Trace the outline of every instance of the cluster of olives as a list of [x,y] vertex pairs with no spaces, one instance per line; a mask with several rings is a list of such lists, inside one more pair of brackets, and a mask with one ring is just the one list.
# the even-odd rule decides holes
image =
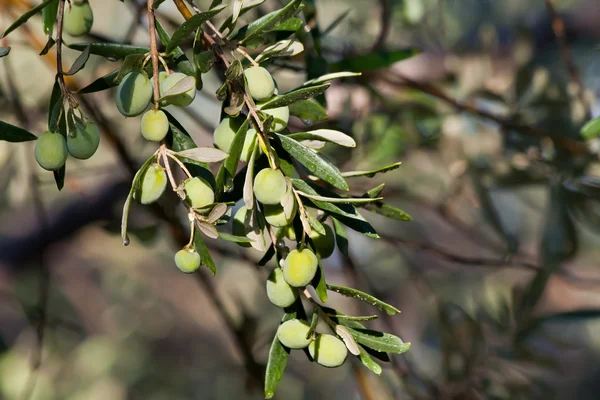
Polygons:
[[[154,77],[149,78],[145,71],[141,70],[133,70],[123,77],[117,89],[116,104],[118,109],[121,114],[127,117],[134,117],[143,114],[141,121],[141,132],[143,137],[150,141],[159,142],[165,138],[169,129],[169,122],[165,113],[159,109],[153,109],[146,111],[149,104],[152,100],[153,93]],[[196,94],[195,86],[186,91],[164,99],[159,102],[161,107],[172,105],[182,107],[190,105],[194,99]],[[163,71],[159,73],[158,81],[161,95],[165,94],[178,83],[188,76],[179,72],[170,73]]]
[[341,366],[345,361],[348,355],[348,350],[344,342],[334,335],[329,334],[315,333],[310,336],[310,326],[307,321],[297,319],[293,319],[285,322],[280,325],[277,331],[277,337],[281,344],[290,349],[303,349],[307,347],[310,355],[318,364],[326,367],[333,368]]
[[90,121],[86,121],[83,125],[77,126],[69,132],[66,139],[60,134],[47,131],[38,137],[35,147],[35,158],[39,165],[43,168],[50,171],[56,171],[63,167],[69,154],[75,158],[84,160],[89,158],[95,153],[98,148],[100,140],[99,130],[96,124]]
[[71,36],[76,37],[85,35],[89,33],[92,27],[94,19],[92,9],[87,0],[71,0],[71,4],[65,11],[63,21],[63,29]]

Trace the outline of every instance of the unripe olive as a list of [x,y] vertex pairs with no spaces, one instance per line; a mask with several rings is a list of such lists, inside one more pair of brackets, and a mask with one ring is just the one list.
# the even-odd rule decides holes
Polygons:
[[214,203],[214,192],[210,184],[205,180],[199,177],[194,177],[186,180],[184,186],[185,184],[185,190],[187,197],[187,199],[191,206],[195,208],[202,208]]
[[341,339],[329,334],[320,334],[314,341],[310,343],[308,349],[311,356],[318,364],[327,367],[332,368],[341,366],[346,360],[348,353],[347,347]]
[[195,251],[191,249],[185,249],[185,248],[176,252],[174,259],[177,267],[183,272],[188,273],[192,273],[198,270],[201,265],[201,258],[199,254]]
[[308,248],[301,250],[292,250],[288,255],[284,262],[283,269],[284,278],[288,284],[294,287],[303,287],[309,284],[315,276],[318,266],[318,260],[314,253]]
[[149,166],[143,174],[139,188],[134,194],[135,199],[144,204],[150,204],[155,202],[165,191],[167,184],[167,177],[163,168],[159,164],[155,163]]
[[161,110],[156,110],[152,109],[144,113],[141,120],[141,133],[144,138],[150,141],[159,142],[165,138],[169,129],[169,123],[166,114]]
[[240,160],[244,162],[248,162],[251,156],[254,149],[254,145],[257,132],[256,130],[251,128],[246,133],[242,150],[240,156]]
[[[160,86],[163,82],[169,75],[166,71],[160,71],[159,74],[159,89],[160,87]],[[150,79],[150,82],[153,88],[154,82],[154,77],[153,75]]]
[[[190,105],[194,99],[196,95],[196,88],[194,84],[189,90],[185,92],[175,96],[171,97],[164,102],[168,105],[173,105],[183,107]],[[174,72],[164,79],[160,85],[160,90],[161,96],[164,96],[168,91],[170,89],[183,79],[188,76],[184,74],[179,72]],[[160,75],[159,77],[159,83],[160,81]]]
[[335,248],[335,237],[333,231],[329,226],[330,225],[323,224],[324,229],[325,227],[326,234],[322,235],[314,229],[311,232],[310,237],[312,240],[316,251],[319,256],[323,259],[329,257],[333,252]]
[[[279,132],[287,127],[289,120],[290,113],[288,105],[283,107],[275,108],[273,109],[261,110],[265,114],[273,116],[273,122],[271,126],[271,130],[275,132]],[[259,104],[258,107],[260,109],[262,105]]]
[[253,99],[260,101],[264,101],[269,99],[273,96],[275,88],[275,83],[270,73],[264,67],[250,67],[245,70],[244,73],[246,80],[248,90]]
[[90,121],[87,121],[84,129],[78,129],[67,136],[67,146],[69,154],[75,158],[80,159],[88,159],[95,153],[98,148],[100,140],[99,130],[96,124]]
[[85,35],[89,33],[92,27],[94,19],[92,9],[88,2],[72,1],[70,6],[65,9],[63,21],[63,29],[71,36],[75,37]]
[[57,133],[46,132],[38,137],[35,147],[35,158],[39,165],[46,170],[53,171],[57,170],[63,167],[68,156],[66,142],[63,136]]
[[236,120],[232,118],[226,117],[220,123],[216,128],[213,134],[213,141],[216,147],[223,151],[228,153],[238,128],[239,128],[238,124]]
[[274,205],[264,205],[263,210],[264,215],[266,220],[271,226],[278,227],[284,227],[290,224],[293,220],[296,215],[297,211],[297,206],[295,202],[293,207],[289,218],[286,217],[284,210],[282,206],[278,204]]
[[117,107],[120,113],[128,118],[142,114],[146,109],[152,97],[152,85],[146,74],[138,71],[133,71],[124,76],[117,89],[116,102]]
[[305,348],[312,342],[312,338],[307,339],[306,336],[310,329],[309,324],[305,321],[293,319],[285,322],[280,325],[277,331],[277,336],[281,344],[291,349],[300,349]]
[[[246,229],[245,222],[248,210],[245,206],[242,206],[236,213],[233,220],[232,227],[232,231],[233,235],[238,236],[244,237],[249,233]],[[243,247],[251,247],[251,243],[236,243]]]
[[281,268],[275,268],[268,277],[266,285],[267,295],[273,305],[283,308],[291,306],[295,301],[298,295],[298,290],[290,286],[285,280],[283,276],[283,272]]
[[278,170],[274,170],[269,168],[265,168],[256,175],[254,181],[254,193],[259,201],[264,204],[270,205],[279,204],[281,201],[287,190],[287,184],[284,175]]

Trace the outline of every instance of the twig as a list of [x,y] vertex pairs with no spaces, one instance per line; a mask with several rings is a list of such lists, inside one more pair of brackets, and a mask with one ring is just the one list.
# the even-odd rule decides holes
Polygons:
[[147,0],[147,13],[149,26],[150,44],[150,55],[152,60],[153,72],[154,79],[153,80],[154,105],[154,109],[157,110],[159,109],[159,100],[160,96],[159,83],[159,63],[157,46],[156,37],[155,18],[153,6],[153,0]]
[[380,19],[381,26],[379,34],[375,42],[372,47],[372,51],[380,50],[385,45],[385,41],[389,34],[391,27],[391,19],[393,15],[391,4],[391,0],[379,0],[381,10]]

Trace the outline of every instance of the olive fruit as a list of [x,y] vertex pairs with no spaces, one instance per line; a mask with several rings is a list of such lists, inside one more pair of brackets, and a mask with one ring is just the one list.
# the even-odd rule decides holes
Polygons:
[[192,273],[198,270],[201,265],[201,258],[199,254],[195,251],[191,249],[184,248],[176,253],[174,259],[177,267],[183,272],[188,273]]
[[217,148],[225,152],[229,152],[231,145],[240,126],[240,121],[237,119],[226,117],[220,123],[216,128],[213,134],[213,142]]
[[[248,211],[246,207],[242,205],[236,213],[233,219],[232,226],[232,231],[233,235],[238,236],[244,237],[248,234],[248,230],[246,228],[245,222],[247,215]],[[236,243],[243,247],[251,247],[251,243]]]
[[152,97],[152,84],[145,73],[138,71],[132,71],[123,77],[117,89],[116,102],[117,107],[120,113],[128,118],[142,114],[146,109]]
[[271,303],[278,307],[284,308],[292,305],[295,301],[298,295],[297,289],[290,286],[285,280],[283,276],[283,272],[281,268],[275,268],[268,277],[266,285],[267,295]]
[[41,167],[47,170],[52,171],[58,170],[64,166],[68,155],[67,150],[66,142],[63,136],[57,133],[46,132],[41,135],[38,138],[35,145],[35,156],[36,160]]
[[281,205],[264,205],[263,210],[264,215],[266,220],[269,225],[276,227],[284,227],[290,224],[293,220],[296,215],[297,211],[297,206],[295,202],[293,207],[289,218],[287,218],[285,214],[284,209]]
[[[286,128],[288,124],[290,115],[289,106],[284,106],[282,107],[264,110],[260,111],[268,115],[273,116],[273,122],[271,126],[271,130],[275,132],[279,132]],[[262,105],[259,104],[258,107],[260,110]]]
[[317,253],[322,259],[329,257],[333,252],[335,248],[335,237],[333,231],[329,226],[330,225],[322,224],[326,232],[325,235],[320,234],[320,233],[313,229],[311,232],[310,237],[311,238]]
[[292,250],[288,255],[284,262],[283,269],[284,278],[288,284],[294,287],[303,287],[309,284],[315,276],[318,266],[318,260],[314,253],[308,248],[301,250]]
[[248,162],[251,156],[254,149],[255,138],[257,133],[256,130],[251,128],[246,133],[242,150],[240,156],[240,160],[244,162]]
[[78,128],[75,132],[71,132],[67,137],[67,146],[69,154],[75,158],[80,159],[88,159],[95,153],[99,146],[100,138],[99,130],[96,124],[88,120],[85,124],[85,128]]
[[291,349],[300,349],[305,348],[312,342],[312,338],[307,339],[306,337],[310,329],[309,324],[305,321],[295,319],[291,319],[281,324],[277,331],[277,336],[281,344]]
[[64,30],[71,36],[75,37],[85,35],[89,33],[92,27],[94,19],[92,9],[87,1],[72,1],[70,6],[64,11],[63,26]]
[[134,192],[134,196],[141,204],[150,204],[156,201],[165,191],[167,184],[167,177],[165,171],[158,163],[152,164],[145,170],[141,179],[141,183],[136,192]]
[[269,205],[279,204],[281,201],[287,190],[287,184],[284,176],[281,171],[268,168],[264,168],[255,176],[254,183],[254,193],[259,201],[264,204]]
[[275,90],[275,83],[270,73],[264,67],[250,67],[245,70],[244,73],[246,79],[248,91],[254,100],[263,101],[270,99],[273,95]]
[[333,368],[341,366],[346,360],[348,353],[347,348],[343,341],[335,336],[328,334],[319,334],[315,340],[309,344],[308,349],[311,356],[318,364],[326,367]]
[[[175,96],[170,97],[164,101],[166,105],[173,105],[183,107],[190,105],[194,99],[196,95],[196,89],[195,84],[189,89],[185,92],[179,94]],[[160,84],[160,88],[161,96],[164,96],[171,88],[175,86],[178,82],[187,77],[188,76],[184,74],[179,72],[174,72],[166,77]],[[160,75],[159,77],[159,83],[160,81]]]
[[169,129],[169,123],[166,114],[161,110],[156,110],[152,109],[144,113],[141,120],[141,133],[144,138],[150,141],[159,142],[165,138]]
[[186,180],[184,184],[187,199],[191,206],[195,208],[202,208],[214,203],[214,192],[210,184],[205,180],[199,177],[194,177]]

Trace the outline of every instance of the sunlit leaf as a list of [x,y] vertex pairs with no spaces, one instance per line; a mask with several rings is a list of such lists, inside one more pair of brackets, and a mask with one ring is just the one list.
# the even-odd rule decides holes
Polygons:
[[345,296],[353,298],[364,302],[370,305],[374,306],[380,310],[385,312],[389,315],[394,315],[400,312],[398,309],[382,301],[371,295],[356,289],[351,288],[342,286],[332,285],[327,285],[328,290],[330,290]]

